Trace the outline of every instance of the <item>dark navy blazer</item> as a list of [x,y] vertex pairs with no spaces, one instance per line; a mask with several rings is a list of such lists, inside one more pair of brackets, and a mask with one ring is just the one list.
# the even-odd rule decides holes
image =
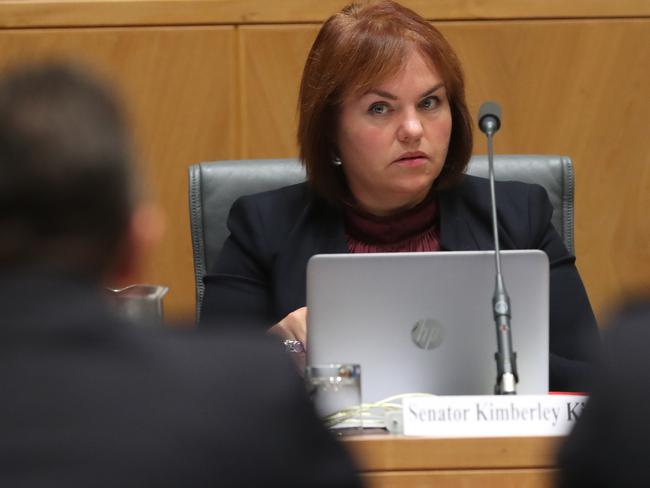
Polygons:
[[312,408],[293,364],[276,342],[255,331],[199,331],[163,329],[125,323],[110,310],[96,286],[73,276],[20,274],[8,277],[4,271],[0,272],[0,385],[3,399],[0,403],[0,486],[7,487],[126,488],[191,486],[196,487],[361,487],[354,468],[343,447],[324,428]]
[[[215,265],[206,276],[202,316],[203,324],[216,324],[237,321],[270,326],[306,303],[306,267],[310,256],[321,253],[347,253],[348,249],[342,212],[332,207],[313,195],[306,183],[239,198],[232,207],[228,223],[231,232]],[[547,254],[550,262],[550,387],[555,390],[583,390],[587,388],[590,369],[585,362],[591,359],[599,344],[596,322],[583,285],[575,266],[575,257],[569,254],[560,236],[551,224],[552,207],[542,186],[513,182],[497,182],[497,204],[501,249],[541,249]],[[459,185],[438,193],[441,247],[442,251],[493,250],[489,186],[487,179],[465,176]]]
[[559,475],[556,484],[558,488],[586,487],[595,488],[623,487],[629,488],[650,486],[648,441],[650,437],[650,422],[648,416],[648,405],[650,401],[650,357],[647,350],[650,339],[650,296],[633,298],[612,315],[605,329],[603,355],[590,397],[575,426],[558,452]]

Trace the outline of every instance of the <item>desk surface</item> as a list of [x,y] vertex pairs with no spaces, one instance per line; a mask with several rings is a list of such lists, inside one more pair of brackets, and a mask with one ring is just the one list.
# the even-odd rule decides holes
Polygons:
[[367,486],[371,488],[391,486],[395,488],[427,486],[446,487],[552,487],[555,468],[555,452],[562,439],[556,437],[516,438],[438,439],[385,435],[346,437],[343,441],[357,461]]

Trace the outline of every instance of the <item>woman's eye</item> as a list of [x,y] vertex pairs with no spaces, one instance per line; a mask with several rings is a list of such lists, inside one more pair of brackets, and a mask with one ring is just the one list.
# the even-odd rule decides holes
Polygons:
[[432,96],[424,99],[420,102],[420,106],[424,109],[427,110],[431,110],[437,107],[439,103],[439,98],[434,96]]
[[370,106],[369,111],[371,114],[376,115],[382,115],[388,112],[388,107],[386,103],[375,103]]

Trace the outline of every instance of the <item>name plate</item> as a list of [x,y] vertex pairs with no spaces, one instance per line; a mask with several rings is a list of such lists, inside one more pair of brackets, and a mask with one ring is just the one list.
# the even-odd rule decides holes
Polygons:
[[445,438],[476,437],[555,436],[562,436],[568,434],[586,404],[587,397],[582,395],[535,395],[491,396],[449,396],[427,397],[407,397],[403,399],[403,431],[405,435]]

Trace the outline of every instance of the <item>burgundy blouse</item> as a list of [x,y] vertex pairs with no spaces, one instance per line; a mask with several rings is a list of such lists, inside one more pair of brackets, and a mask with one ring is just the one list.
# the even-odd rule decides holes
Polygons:
[[437,200],[432,197],[419,204],[413,208],[398,214],[384,217],[375,216],[349,207],[345,208],[344,217],[349,253],[397,252],[431,252],[440,250]]

